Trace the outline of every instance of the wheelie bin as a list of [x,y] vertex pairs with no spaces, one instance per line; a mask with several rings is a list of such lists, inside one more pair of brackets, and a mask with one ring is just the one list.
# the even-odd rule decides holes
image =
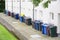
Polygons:
[[58,36],[57,33],[57,26],[51,26],[50,29],[50,36],[53,37],[57,37]]
[[5,9],[4,14],[6,14],[7,10],[6,11]]
[[8,16],[11,16],[11,12],[9,10],[8,12]]
[[19,17],[20,22],[24,22],[24,16],[20,16],[20,19]]
[[48,26],[48,24],[42,24],[42,34],[48,35],[47,34],[47,30],[46,30]]
[[43,22],[39,20],[35,20],[33,21],[32,22],[32,27],[37,30],[40,31],[42,30],[42,26]]
[[28,25],[32,25],[32,22],[30,17],[24,17],[24,22]]
[[8,11],[6,10],[5,9],[5,14],[8,15]]
[[14,17],[14,13],[12,11],[11,16],[12,17]]
[[14,17],[15,15],[15,19],[19,19],[19,14],[15,14]]

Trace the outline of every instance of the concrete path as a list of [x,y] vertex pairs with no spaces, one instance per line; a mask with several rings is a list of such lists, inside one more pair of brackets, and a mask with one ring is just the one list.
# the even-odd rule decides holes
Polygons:
[[22,23],[18,20],[15,19],[11,17],[6,15],[7,14],[0,13],[0,23],[2,23],[7,29],[15,34],[19,39],[24,40],[60,40],[60,37],[53,37],[53,38],[42,34],[41,32],[36,30],[31,27],[33,26],[29,26],[24,23]]

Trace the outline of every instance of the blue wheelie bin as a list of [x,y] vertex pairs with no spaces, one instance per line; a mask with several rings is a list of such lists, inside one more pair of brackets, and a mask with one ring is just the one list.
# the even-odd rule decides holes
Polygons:
[[40,31],[42,30],[42,26],[43,22],[39,20],[35,20],[33,21],[32,22],[32,27],[37,30]]
[[6,11],[5,9],[4,14],[6,14],[7,9]]
[[24,22],[24,17],[22,16],[20,16],[20,21],[23,22]]
[[15,14],[15,19],[19,19],[19,14]]
[[44,30],[44,34],[47,35],[47,31],[48,33],[47,29],[49,26],[50,25],[45,25]]
[[46,31],[47,27],[49,27],[48,24],[42,24],[42,34],[48,35],[47,34],[47,29]]
[[5,9],[5,14],[8,15],[8,11],[6,10]]
[[40,25],[40,21],[36,20],[35,21],[35,29],[39,31]]

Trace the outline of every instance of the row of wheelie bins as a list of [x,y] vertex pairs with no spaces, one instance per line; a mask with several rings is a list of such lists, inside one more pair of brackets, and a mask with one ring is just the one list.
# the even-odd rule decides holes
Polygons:
[[57,37],[58,36],[57,33],[57,26],[56,26],[52,24],[43,23],[42,21],[36,20],[32,22],[32,27],[37,30],[42,32],[42,34],[47,35],[53,37]]
[[15,14],[12,12],[5,10],[5,12],[4,13],[9,16],[16,18],[14,19],[19,19],[19,14]]
[[5,14],[9,16],[16,18],[14,19],[19,19],[20,21],[21,22],[26,23],[28,25],[32,25],[32,29],[33,27],[34,29],[42,32],[42,34],[47,35],[53,37],[57,37],[58,36],[57,33],[57,26],[56,26],[52,24],[43,23],[42,21],[38,20],[36,20],[32,21],[30,17],[26,17],[25,15],[23,16],[19,16],[19,14],[15,14],[10,12],[11,11],[5,11]]
[[42,26],[43,22],[36,20],[34,21],[32,21],[32,27],[37,30],[42,31]]
[[57,26],[55,26],[51,24],[43,24],[42,27],[43,27],[42,30],[42,34],[43,34],[53,37],[57,37],[58,36],[57,33]]
[[29,17],[27,17],[23,15],[24,16],[19,16],[18,12],[17,14],[13,13],[12,13],[9,11],[5,10],[5,14],[12,17],[16,19],[19,19],[21,23],[22,22],[23,22],[27,24],[28,25],[32,25],[31,20],[31,18]]

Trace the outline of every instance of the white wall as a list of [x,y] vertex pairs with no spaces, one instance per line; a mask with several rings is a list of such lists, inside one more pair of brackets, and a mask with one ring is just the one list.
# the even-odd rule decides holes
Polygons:
[[31,2],[22,2],[21,5],[21,13],[24,13],[26,15],[24,16],[31,17],[33,20],[33,6]]
[[13,0],[13,12],[16,14],[20,14],[20,0]]
[[[44,8],[42,4],[48,0],[45,0],[43,2],[40,3],[39,6],[34,8],[36,10],[34,10],[34,20],[42,20],[44,23],[51,23],[57,26],[58,29],[57,32],[60,33],[59,31],[59,26],[58,26],[58,13],[60,13],[60,0],[57,0],[57,1],[53,1],[50,3],[48,8]],[[24,13],[28,17],[28,16],[31,17],[33,19],[33,5],[32,2],[28,2],[28,0],[25,0],[25,2],[21,2],[21,10],[20,10],[20,0],[17,1],[17,0],[13,0],[14,2],[13,2],[13,12],[18,13],[20,14],[20,11],[21,11],[21,13]],[[8,3],[9,5],[8,5],[8,9],[10,11],[12,10],[11,7],[12,6],[11,3]],[[52,20],[50,13],[52,12],[52,13],[54,13],[54,19]],[[6,5],[6,10],[7,10],[7,5]],[[24,0],[23,0],[24,1]],[[19,1],[19,2],[18,1]],[[7,3],[6,3],[7,4]],[[10,7],[9,7],[10,6]]]
[[8,11],[12,12],[12,0],[11,0],[9,1],[8,2]]
[[5,10],[12,12],[12,0],[5,0]]
[[20,0],[5,0],[5,9],[11,12],[14,12],[16,15],[17,13],[20,14]]

